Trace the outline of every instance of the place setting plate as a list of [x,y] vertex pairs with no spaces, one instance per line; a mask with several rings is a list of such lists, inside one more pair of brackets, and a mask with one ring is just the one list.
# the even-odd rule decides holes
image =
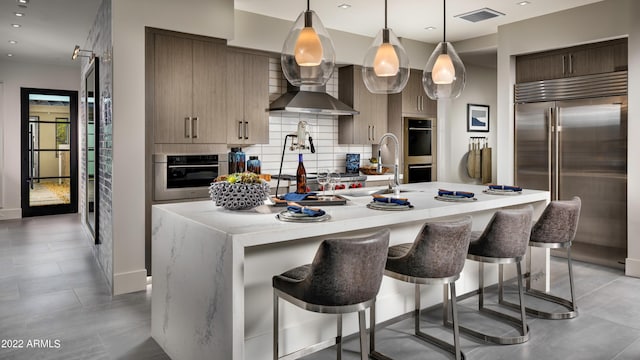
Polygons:
[[491,195],[506,195],[510,196],[515,195],[519,195],[523,192],[519,191],[510,190],[492,189],[487,189],[483,190],[483,193]]
[[276,218],[281,221],[290,222],[299,222],[303,223],[316,222],[321,222],[329,220],[331,217],[328,213],[318,216],[311,216],[307,214],[302,213],[298,213],[292,212],[288,210],[284,210],[276,214]]
[[394,203],[390,203],[373,201],[366,205],[368,209],[387,211],[404,211],[409,210],[413,208],[413,205],[403,205]]

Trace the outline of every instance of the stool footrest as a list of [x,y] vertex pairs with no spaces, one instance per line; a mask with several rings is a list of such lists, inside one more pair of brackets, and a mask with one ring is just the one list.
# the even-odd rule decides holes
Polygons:
[[336,338],[331,339],[318,343],[314,344],[279,357],[277,358],[280,360],[289,360],[298,359],[305,356],[310,354],[330,347],[339,344],[339,343]]
[[[524,294],[545,300],[562,306],[570,311],[562,312],[548,312],[528,307],[524,308],[527,314],[538,318],[556,320],[570,319],[577,317],[578,313],[577,306],[570,301],[566,299],[533,289],[527,289]],[[516,309],[520,308],[517,304],[502,299],[498,302],[501,304]]]
[[[459,325],[459,330],[464,333],[486,342],[502,345],[506,345],[519,344],[529,341],[529,327],[530,326],[526,325],[527,332],[523,335],[521,330],[520,333],[521,335],[509,337],[505,336],[496,336],[483,333],[461,325]],[[492,315],[496,315],[494,313],[500,314],[511,319],[508,320],[509,323],[517,323],[517,325],[520,325],[520,321],[512,317],[490,310],[484,309],[482,312]],[[447,326],[452,326],[452,322],[447,322]]]

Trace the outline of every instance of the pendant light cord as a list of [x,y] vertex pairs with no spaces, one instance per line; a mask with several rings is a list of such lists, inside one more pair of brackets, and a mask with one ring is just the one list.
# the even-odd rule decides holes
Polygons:
[[385,22],[384,27],[385,29],[388,28],[387,23],[387,0],[385,0],[385,20],[384,20]]
[[443,42],[446,42],[446,0],[443,0]]
[[310,0],[307,0],[307,11],[310,11]]

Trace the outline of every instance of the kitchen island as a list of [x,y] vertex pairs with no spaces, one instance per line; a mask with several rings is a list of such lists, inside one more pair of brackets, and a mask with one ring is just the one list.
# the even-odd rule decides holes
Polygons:
[[[272,328],[272,276],[297,266],[311,262],[319,243],[325,238],[355,236],[385,228],[391,229],[390,245],[413,241],[424,221],[472,215],[474,231],[482,229],[497,209],[530,204],[534,206],[534,218],[538,217],[550,199],[547,191],[524,190],[520,195],[503,196],[484,194],[485,186],[434,182],[402,185],[403,194],[415,207],[408,211],[379,211],[365,207],[371,200],[371,196],[360,196],[371,188],[341,191],[349,200],[346,205],[323,208],[332,218],[326,222],[310,223],[280,222],[275,215],[284,209],[280,207],[264,207],[260,210],[231,211],[218,207],[211,201],[188,202],[153,206],[152,214],[153,268],[152,311],[152,336],[172,359],[244,359],[259,360],[271,358]],[[311,313],[281,302],[281,351],[288,352],[335,336],[335,318],[329,315]],[[413,311],[413,286],[385,277],[377,301],[377,319],[382,322]],[[535,276],[532,286],[541,290],[548,290],[549,255],[547,249],[536,249],[532,252]],[[477,263],[468,260],[457,286],[459,295],[477,290]],[[474,192],[477,201],[445,202],[434,199],[439,188]],[[422,294],[423,307],[442,302],[442,286],[424,287]],[[357,332],[356,314],[344,316],[344,334]],[[497,282],[497,266],[485,266],[485,285]],[[508,276],[513,276],[514,268],[506,267]]]

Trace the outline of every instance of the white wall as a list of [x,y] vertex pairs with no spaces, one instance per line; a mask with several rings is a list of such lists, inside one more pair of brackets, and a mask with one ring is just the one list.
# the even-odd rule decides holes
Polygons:
[[[496,69],[466,64],[467,78],[465,88],[459,98],[449,101],[439,101],[438,133],[442,134],[439,138],[438,151],[442,153],[439,163],[443,165],[438,167],[438,180],[463,183],[479,184],[480,180],[474,179],[468,176],[466,170],[466,157],[470,137],[487,137],[492,151],[492,179],[496,178],[496,162],[497,94],[496,90],[497,86]],[[488,133],[482,132],[467,132],[467,104],[489,105],[490,124]]]
[[79,68],[79,63],[69,60],[69,66],[62,66],[40,65],[10,61],[0,61],[0,83],[4,84],[4,89],[0,97],[1,104],[0,127],[2,135],[1,146],[0,175],[2,187],[2,202],[0,210],[0,219],[13,219],[22,217],[21,207],[20,152],[20,133],[21,129],[20,118],[20,87],[44,88],[62,90],[78,91],[80,85],[78,80]]
[[[629,81],[628,134],[640,133],[640,106],[637,101],[640,96],[640,26],[634,16],[640,13],[640,5],[638,1],[628,0],[607,0],[574,9],[502,26],[498,30],[498,53],[497,146],[500,150],[497,159],[499,164],[497,176],[499,182],[508,183],[513,182],[514,162],[513,126],[514,111],[513,113],[514,55],[547,50],[615,38],[629,36]],[[628,188],[628,256],[626,260],[626,274],[640,277],[640,221],[633,215],[640,213],[640,190],[636,185],[640,180],[640,163],[633,160],[632,155],[640,153],[640,144],[631,140],[628,144],[628,167]]]

